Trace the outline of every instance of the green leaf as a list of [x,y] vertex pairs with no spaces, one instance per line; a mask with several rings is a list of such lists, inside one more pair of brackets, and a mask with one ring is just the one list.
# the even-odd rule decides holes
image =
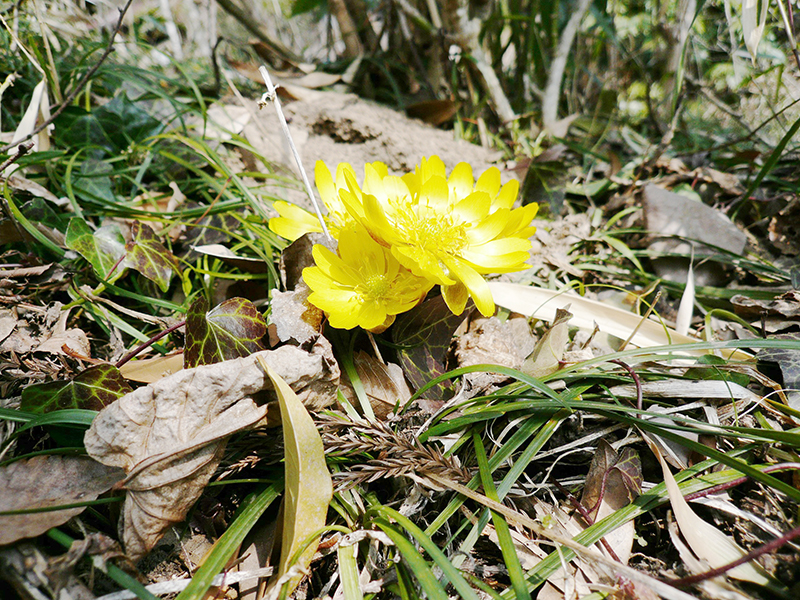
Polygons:
[[[468,315],[469,309],[460,315],[454,315],[446,305],[442,297],[438,296],[424,302],[410,311],[398,316],[392,328],[393,342],[399,346],[398,359],[407,377],[417,391],[430,380],[446,372],[446,361],[452,336],[456,328]],[[451,396],[453,388],[452,382],[446,381],[429,389],[421,395],[426,399],[441,400]]]
[[124,238],[118,226],[114,224],[104,226],[93,233],[87,223],[79,218],[71,218],[66,235],[66,246],[77,252],[90,263],[101,279],[113,282],[124,273],[125,267],[121,264],[111,271],[120,259],[126,254]]
[[133,390],[116,367],[110,364],[99,364],[85,370],[70,380],[52,382],[27,386],[22,393],[21,409],[32,413],[41,414],[64,409],[83,409],[97,411]]
[[184,368],[192,368],[198,366],[246,356],[265,348],[261,341],[267,330],[266,322],[255,306],[248,300],[239,297],[229,299],[208,312],[208,302],[203,298],[199,298],[189,308],[186,321],[186,345],[184,355]]
[[154,231],[149,226],[134,220],[131,230],[131,240],[126,244],[127,256],[125,260],[126,264],[157,284],[162,291],[166,292],[169,286],[169,282],[174,272],[180,273],[177,259],[158,239]]
[[325,526],[328,509],[333,493],[332,479],[326,464],[325,452],[318,428],[304,405],[287,383],[271,368],[261,354],[256,357],[271,380],[279,401],[285,451],[285,471],[286,493],[283,510],[281,554],[277,572],[267,589],[267,597],[272,586],[276,586],[283,576],[295,565],[300,571],[284,583],[286,597],[290,596],[303,577],[309,566],[317,549],[320,532]]

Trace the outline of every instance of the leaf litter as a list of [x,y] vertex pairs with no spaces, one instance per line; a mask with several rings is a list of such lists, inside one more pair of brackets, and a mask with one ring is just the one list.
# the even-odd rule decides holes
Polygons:
[[[426,486],[431,495],[422,494],[410,504],[421,519],[436,522],[450,496],[441,492],[458,488],[441,484],[442,479],[464,485],[475,475],[468,466],[472,457],[462,432],[484,434],[493,445],[488,458],[497,457],[496,472],[500,492],[511,494],[509,502],[521,502],[520,498],[543,489],[556,496],[547,480],[551,472],[574,493],[583,485],[583,504],[613,514],[631,510],[627,502],[639,479],[633,459],[624,447],[617,456],[602,439],[595,448],[576,445],[602,413],[581,410],[579,401],[588,406],[601,400],[609,400],[609,406],[626,414],[634,398],[644,399],[646,411],[657,412],[655,403],[674,404],[663,423],[670,424],[677,414],[682,419],[702,415],[713,425],[748,426],[758,417],[776,430],[790,422],[790,417],[774,408],[757,413],[756,418],[746,413],[764,405],[761,391],[748,377],[737,383],[725,378],[685,381],[692,359],[688,355],[675,362],[659,361],[647,355],[644,362],[638,362],[637,347],[696,341],[670,330],[664,320],[645,319],[629,311],[609,311],[581,286],[587,281],[615,286],[629,284],[619,273],[613,254],[606,249],[595,254],[613,264],[607,271],[595,270],[590,257],[579,261],[576,250],[584,245],[601,213],[595,212],[591,222],[588,214],[569,215],[579,226],[565,226],[570,233],[552,256],[546,256],[548,245],[541,243],[542,252],[531,260],[542,266],[534,273],[522,274],[516,281],[551,279],[547,285],[555,287],[559,277],[570,278],[582,295],[567,294],[562,290],[545,290],[545,296],[535,296],[506,287],[508,283],[494,283],[498,304],[549,323],[535,330],[543,333],[537,345],[525,318],[500,313],[501,318],[475,319],[453,318],[431,299],[412,313],[399,317],[391,333],[391,339],[377,338],[382,352],[397,359],[398,365],[382,360],[376,346],[369,347],[363,337],[355,340],[354,369],[368,394],[377,422],[371,423],[355,414],[352,421],[342,419],[338,413],[324,416],[335,421],[326,435],[326,447],[333,450],[330,456],[343,465],[345,479],[366,487],[364,497],[354,491],[336,506],[342,522],[353,529],[363,525],[364,502],[388,502],[409,492],[408,484],[399,479],[403,477]],[[177,199],[171,206],[157,203],[149,226],[132,219],[123,262],[116,229],[95,228],[91,221],[75,217],[68,227],[35,223],[36,230],[79,254],[83,258],[70,258],[80,267],[69,273],[79,278],[112,279],[109,283],[124,286],[124,292],[155,302],[151,308],[146,300],[141,304],[163,315],[188,308],[185,355],[173,354],[169,360],[155,357],[153,370],[140,377],[150,384],[132,392],[118,375],[130,376],[128,367],[142,361],[132,361],[118,371],[107,363],[91,366],[92,356],[107,356],[96,341],[104,336],[148,338],[118,315],[135,315],[128,302],[115,296],[116,305],[99,296],[116,294],[116,290],[104,291],[102,285],[73,288],[87,292],[84,301],[71,297],[80,307],[72,322],[90,315],[96,317],[85,329],[86,345],[82,346],[63,335],[68,331],[66,311],[58,322],[49,318],[42,329],[34,319],[25,320],[24,311],[0,312],[0,341],[3,362],[15,372],[30,373],[29,382],[57,378],[56,385],[28,386],[22,394],[22,409],[59,414],[65,408],[100,409],[102,404],[112,403],[101,410],[87,436],[87,446],[126,468],[126,503],[120,525],[123,539],[134,557],[145,551],[169,524],[183,519],[222,461],[232,459],[226,442],[232,435],[265,422],[267,378],[252,372],[254,357],[285,355],[288,359],[272,366],[292,385],[300,399],[294,397],[295,418],[283,416],[283,425],[290,429],[285,453],[287,464],[313,446],[317,461],[313,476],[297,477],[298,501],[284,518],[296,525],[303,512],[302,500],[307,496],[316,506],[314,522],[319,527],[305,531],[306,536],[325,525],[329,485],[323,482],[315,497],[314,483],[322,481],[319,445],[312,441],[317,428],[302,408],[301,402],[315,414],[318,409],[334,408],[339,376],[338,366],[322,315],[309,310],[304,291],[286,280],[297,279],[302,259],[284,259],[284,263],[296,263],[294,274],[288,274],[289,264],[281,272],[287,292],[274,292],[266,321],[260,311],[266,297],[224,299],[215,309],[200,299],[191,305],[183,299],[200,289],[219,276],[232,274],[239,277],[254,270],[275,285],[271,271],[251,268],[258,264],[269,265],[259,259],[215,247],[206,250],[194,266],[205,271],[203,282],[184,265],[180,266],[175,256],[190,257],[185,242],[194,234],[191,220],[165,218],[160,212],[182,212],[184,205]],[[126,132],[139,142],[158,129],[159,123],[122,95],[103,110],[95,110],[86,123],[98,124],[106,138],[103,145],[122,154],[128,151],[126,136],[114,136],[112,124],[129,116],[133,126]],[[433,378],[453,368],[488,363],[517,370],[528,356],[532,357],[522,374],[494,376],[483,386],[471,382],[472,392],[465,392],[465,382],[476,373],[426,390],[426,400],[412,399],[405,385],[403,374],[417,391]],[[619,342],[629,341],[629,370],[597,367],[602,356],[583,347],[580,355],[569,352],[569,338],[578,327],[582,336],[594,336],[594,329],[617,336]],[[329,107],[302,105],[303,99],[294,108],[298,116],[316,111],[314,136],[327,129],[333,136],[371,139],[379,136],[359,122],[349,124],[344,116],[330,113]],[[711,184],[728,196],[740,194],[743,187],[735,175],[705,168],[691,171],[672,161],[655,161],[655,168],[673,172],[683,184],[696,181]],[[88,161],[75,172],[80,173],[75,189],[80,199],[98,193],[106,200],[114,199],[119,192],[112,189],[110,175],[98,167],[108,166]],[[790,254],[795,250],[791,231],[778,217],[792,220],[794,207],[790,204],[769,222],[772,243]],[[537,461],[534,454],[546,444],[561,445],[577,455],[576,461],[560,456],[557,471]],[[303,543],[302,533],[294,533],[284,545],[279,568],[293,580],[310,564],[309,550],[293,573],[285,555]],[[775,360],[784,371],[784,385],[793,383],[793,348],[776,346],[758,357]],[[261,238],[249,238],[241,232],[258,225],[249,216],[233,221],[242,228],[234,236],[220,231],[221,248],[244,248],[234,243],[268,239],[264,229]],[[630,589],[583,562],[574,567],[584,573],[587,594],[598,581],[617,588],[620,594]],[[543,522],[553,516],[564,530],[571,522],[566,506],[541,502],[539,510]],[[376,543],[369,547],[369,570],[365,564],[364,572],[377,586],[388,585],[377,576],[382,572],[374,566],[386,556]],[[772,333],[782,327],[789,329],[796,326],[782,307],[770,313],[773,322],[765,321],[764,329]],[[557,396],[580,416],[554,417],[552,406],[539,406],[532,412],[527,406],[552,400]],[[684,197],[680,199],[684,218],[704,204],[684,188]],[[645,263],[644,254],[635,247],[633,253],[622,241],[616,245],[606,241],[611,249]],[[719,271],[727,280],[744,278],[735,268],[720,268],[711,260],[711,267],[702,265],[707,272]],[[712,447],[727,448],[738,444],[739,439],[730,434],[716,436]],[[140,272],[164,293],[149,294],[154,287],[140,278],[121,278],[126,267]],[[523,386],[525,372],[536,377],[538,392],[549,390],[544,399]],[[209,222],[207,214],[218,200],[214,200],[192,216],[195,225]],[[735,347],[724,348],[727,357],[752,362],[752,355]],[[517,434],[526,430],[537,435],[523,455],[515,450],[528,440]],[[531,424],[541,417],[540,408],[555,427],[534,430]],[[549,552],[517,530],[511,534],[537,548],[541,559]],[[202,183],[226,198],[223,185],[209,177]],[[728,218],[725,233],[738,244],[742,237]],[[370,483],[390,477],[399,480],[394,487],[369,487]],[[555,310],[568,306],[575,315],[571,321],[560,320]],[[725,247],[722,236],[703,240],[706,249],[714,246]],[[579,361],[592,360],[590,375],[584,382]],[[423,444],[418,437],[429,424],[434,432],[446,435],[428,436]],[[7,277],[17,277],[41,266],[22,266]],[[157,348],[158,353],[178,348],[174,338]],[[593,529],[583,523],[568,533],[580,536]],[[463,527],[468,528],[475,516],[465,505]],[[403,585],[414,580],[400,565],[397,569]],[[356,564],[364,558],[366,548],[356,546],[353,554]],[[157,194],[142,193],[135,201],[147,205]],[[689,468],[702,457],[687,455],[681,468]],[[660,249],[651,247],[643,252],[682,251],[681,245]],[[623,545],[615,545],[622,555],[632,538],[627,530]],[[226,268],[216,271],[207,267],[218,257]],[[266,333],[270,337],[269,347],[285,344],[274,351],[264,351]],[[513,482],[500,486],[499,482],[510,473],[517,477]],[[255,451],[239,460],[237,470],[254,457]],[[559,188],[555,194],[563,204],[569,195]],[[17,392],[20,385],[3,381],[5,388]],[[285,403],[295,394],[287,392],[277,396]],[[326,95],[328,102],[342,102],[341,96]],[[303,432],[300,440],[290,438],[293,430]],[[98,302],[103,302],[111,309],[98,312]],[[765,309],[768,301],[760,300],[755,310]],[[696,478],[686,483],[700,487],[704,483]],[[364,140],[348,146],[348,151],[365,144]],[[697,303],[705,302],[698,284]],[[101,429],[111,437],[100,439],[97,432]],[[327,563],[322,558],[318,573],[323,573]],[[52,282],[63,293],[69,286]],[[728,400],[738,400],[730,407],[719,405]],[[772,338],[772,342],[790,341],[795,338]],[[322,542],[336,545],[335,537],[329,537]],[[689,238],[683,229],[670,232]],[[254,155],[247,159],[248,168],[255,163]],[[663,233],[672,224],[657,225]],[[529,563],[525,569],[537,569],[538,563]],[[496,589],[504,585],[487,578]],[[237,184],[236,177],[228,177],[234,189]],[[532,582],[542,573],[529,573]],[[635,293],[641,292],[642,283],[638,280]],[[688,257],[680,257],[680,264],[688,264]],[[237,189],[244,198],[250,190]],[[752,320],[758,329],[760,314]],[[680,404],[690,397],[698,402]],[[659,185],[666,186],[669,180],[663,177]],[[627,521],[628,529],[640,522]],[[231,387],[222,389],[221,378]],[[594,515],[594,520],[604,521],[602,515]],[[349,106],[350,115],[360,109]],[[175,274],[181,274],[181,282],[175,282]],[[196,174],[209,174],[198,167]],[[209,190],[202,189],[198,195],[207,195]],[[44,346],[48,335],[53,342]],[[214,295],[200,292],[197,297]],[[211,166],[219,169],[222,161]],[[649,597],[643,590],[639,597]],[[482,399],[477,392],[488,395]],[[425,426],[418,425],[425,418]]]

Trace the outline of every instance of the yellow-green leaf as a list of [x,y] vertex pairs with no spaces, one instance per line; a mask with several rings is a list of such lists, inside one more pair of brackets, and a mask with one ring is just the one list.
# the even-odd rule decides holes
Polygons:
[[258,360],[271,380],[279,400],[284,438],[286,491],[283,510],[283,528],[281,554],[277,575],[270,581],[270,589],[276,587],[281,579],[295,564],[299,573],[290,577],[287,582],[288,587],[287,598],[303,577],[302,573],[307,569],[318,545],[312,537],[318,537],[320,530],[325,526],[328,507],[332,497],[332,480],[326,464],[323,444],[317,428],[301,401],[288,385],[268,364],[262,357],[258,355]]

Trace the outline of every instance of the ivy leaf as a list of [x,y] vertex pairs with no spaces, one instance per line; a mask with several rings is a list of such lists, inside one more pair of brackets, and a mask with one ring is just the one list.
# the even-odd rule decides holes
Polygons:
[[119,278],[125,271],[125,266],[121,264],[111,271],[117,263],[126,253],[124,237],[117,225],[105,225],[93,233],[87,223],[79,218],[72,218],[69,223],[65,241],[67,247],[77,252],[90,263],[100,278],[112,282]]
[[[427,300],[410,311],[398,316],[392,328],[393,342],[399,346],[398,358],[406,376],[416,391],[433,378],[444,373],[451,340],[456,328],[469,315],[469,309],[460,315],[454,315],[446,305],[442,296]],[[450,397],[453,392],[452,382],[444,382],[427,390],[421,397],[431,400],[442,400]]]
[[173,272],[180,273],[177,259],[158,239],[154,231],[147,225],[134,221],[131,228],[131,240],[126,244],[127,256],[124,262],[145,277],[155,282],[163,292],[167,291]]
[[21,410],[40,414],[63,409],[76,409],[99,410],[133,390],[115,366],[110,364],[98,364],[85,370],[70,380],[58,381],[27,386],[22,393]]
[[229,299],[209,311],[206,298],[199,298],[190,306],[186,321],[186,345],[184,353],[184,367],[189,368],[247,356],[265,348],[261,341],[267,330],[265,319],[253,304],[248,300],[239,297]]

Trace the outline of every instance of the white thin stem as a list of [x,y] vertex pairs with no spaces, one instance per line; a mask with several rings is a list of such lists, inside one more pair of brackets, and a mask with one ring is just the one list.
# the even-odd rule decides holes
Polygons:
[[262,98],[263,104],[270,100],[275,107],[284,135],[287,140],[298,167],[308,195],[311,201],[321,225],[323,232],[330,241],[334,241],[328,230],[318,202],[317,201],[303,165],[298,151],[293,141],[274,86],[267,69],[262,65],[259,69],[267,88],[267,92]]

